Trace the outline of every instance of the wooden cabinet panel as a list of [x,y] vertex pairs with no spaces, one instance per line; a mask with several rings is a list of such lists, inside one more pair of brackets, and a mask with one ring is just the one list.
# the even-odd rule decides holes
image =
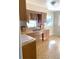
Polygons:
[[28,22],[30,19],[30,13],[28,12],[27,11],[26,15]]
[[20,16],[20,20],[26,20],[27,16],[26,18],[26,0],[19,0],[19,10]]
[[29,43],[25,45],[22,47],[23,59],[36,59],[36,41]]
[[42,14],[37,14],[38,18],[38,23],[41,23],[42,21]]
[[47,17],[47,14],[46,13],[42,13],[42,22],[45,22]]

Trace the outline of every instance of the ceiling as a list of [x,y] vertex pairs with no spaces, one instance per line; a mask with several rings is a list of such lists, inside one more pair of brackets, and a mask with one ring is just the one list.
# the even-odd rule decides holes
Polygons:
[[[47,8],[47,9],[52,11],[53,10],[60,10],[60,1],[58,0],[26,0],[27,2],[30,1],[30,2],[38,4],[46,8]],[[56,3],[55,4],[51,4],[52,1],[56,1]]]

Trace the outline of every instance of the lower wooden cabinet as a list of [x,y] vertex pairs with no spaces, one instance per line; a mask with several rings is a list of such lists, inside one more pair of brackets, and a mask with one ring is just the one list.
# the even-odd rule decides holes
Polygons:
[[36,59],[36,41],[29,43],[25,45],[22,47],[22,51],[23,59]]

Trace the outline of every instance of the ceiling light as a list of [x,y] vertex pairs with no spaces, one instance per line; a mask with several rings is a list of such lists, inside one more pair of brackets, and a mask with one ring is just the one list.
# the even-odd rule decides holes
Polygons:
[[55,5],[56,1],[52,1],[51,4],[54,5]]

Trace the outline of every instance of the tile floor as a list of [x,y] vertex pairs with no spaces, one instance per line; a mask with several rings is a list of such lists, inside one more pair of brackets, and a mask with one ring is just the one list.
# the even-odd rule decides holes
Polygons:
[[45,41],[38,41],[37,44],[37,59],[60,59],[60,46],[59,48],[60,44],[60,38],[58,37],[50,37],[50,39]]

